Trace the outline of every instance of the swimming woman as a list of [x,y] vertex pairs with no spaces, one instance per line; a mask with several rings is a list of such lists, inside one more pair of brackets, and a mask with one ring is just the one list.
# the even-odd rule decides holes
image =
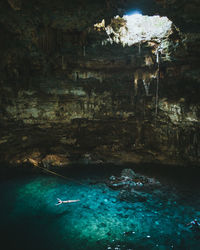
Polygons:
[[64,201],[58,198],[57,197],[58,203],[54,205],[60,205],[64,203],[71,203],[81,201],[79,200],[68,200]]

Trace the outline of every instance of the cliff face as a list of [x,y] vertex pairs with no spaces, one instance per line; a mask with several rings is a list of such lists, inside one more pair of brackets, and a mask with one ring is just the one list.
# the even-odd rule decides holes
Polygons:
[[[155,39],[138,43],[131,46],[123,46],[119,43],[105,44],[107,37],[105,30],[94,28],[94,24],[99,23],[104,19],[107,25],[115,14],[121,14],[136,4],[134,1],[88,1],[84,4],[80,1],[69,2],[60,0],[50,3],[46,0],[36,1],[9,0],[1,2],[0,25],[1,30],[0,43],[1,56],[0,67],[1,72],[0,89],[0,126],[0,158],[2,162],[16,163],[29,162],[34,165],[42,164],[65,165],[75,161],[88,162],[123,162],[177,164],[200,164],[200,105],[199,101],[200,85],[199,79],[200,73],[199,68],[200,64],[199,55],[200,36],[197,28],[195,33],[188,33],[187,28],[188,23],[195,25],[199,23],[198,16],[193,17],[187,7],[187,1],[164,1],[152,1],[152,7],[148,9],[150,1],[137,1],[137,5],[144,7],[145,13],[160,13],[170,17],[177,24],[181,21],[183,29],[178,30],[174,25],[168,34],[161,39],[160,43]],[[189,2],[198,9],[198,3],[194,0]],[[185,14],[182,18],[180,8],[185,8]],[[157,52],[162,43],[162,52]]]

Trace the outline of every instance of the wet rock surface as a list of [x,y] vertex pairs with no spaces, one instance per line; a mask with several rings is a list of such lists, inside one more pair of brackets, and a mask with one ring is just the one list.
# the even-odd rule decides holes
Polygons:
[[[199,49],[200,45],[199,32],[195,27],[199,27],[199,16],[192,14],[200,8],[196,0],[191,0],[189,6],[187,1],[146,1],[138,2],[145,14],[155,14],[160,13],[172,18],[171,21],[186,28],[188,22],[196,31],[181,30],[173,25],[171,31],[161,41],[162,52],[158,59],[156,52],[160,46],[156,40],[144,41],[129,47],[121,44],[101,44],[107,38],[104,32],[97,32],[93,25],[105,19],[105,23],[109,24],[114,16],[134,7],[136,1],[95,1],[91,6],[90,1],[65,3],[64,1],[50,2],[46,0],[38,1],[9,0],[0,2],[0,26],[1,30],[0,43],[0,51],[2,55],[0,63],[1,78],[0,83],[0,161],[19,165],[25,163],[36,165],[44,164],[66,166],[73,162],[98,163],[104,162],[137,163],[150,163],[177,165],[200,165],[200,129],[199,125],[200,111],[199,97],[200,89],[199,81],[200,55]],[[160,64],[158,73],[158,60]]]
[[147,193],[155,191],[159,189],[161,185],[159,181],[153,178],[149,178],[149,177],[143,175],[137,174],[131,169],[123,169],[120,177],[111,176],[107,182],[106,183],[111,189],[118,190],[120,191],[118,195],[118,199],[123,201],[138,202],[142,202],[146,201],[148,196]]

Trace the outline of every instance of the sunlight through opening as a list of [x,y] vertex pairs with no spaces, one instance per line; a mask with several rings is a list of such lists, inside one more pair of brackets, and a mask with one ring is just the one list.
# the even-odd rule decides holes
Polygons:
[[121,18],[121,17],[117,16],[113,18],[108,26],[105,26],[105,22],[104,20],[100,23],[94,25],[94,28],[99,31],[103,29],[106,33],[108,37],[102,44],[105,45],[109,43],[113,44],[114,43],[122,44],[124,46],[132,46],[133,44],[140,43],[148,41],[153,41],[159,43],[161,43],[162,40],[170,35],[172,30],[172,22],[166,17],[161,17],[157,15],[155,16],[150,16],[142,15],[140,11],[132,11],[131,14],[129,13]]

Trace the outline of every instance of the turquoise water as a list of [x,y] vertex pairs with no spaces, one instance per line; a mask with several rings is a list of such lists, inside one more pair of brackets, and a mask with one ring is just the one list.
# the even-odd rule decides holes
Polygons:
[[[168,174],[149,169],[145,172],[157,178],[161,183],[161,187],[154,190],[150,190],[144,194],[146,197],[146,201],[139,202],[131,199],[124,201],[119,200],[119,194],[120,190],[113,190],[107,187],[103,182],[111,175],[118,175],[121,170],[112,168],[108,171],[101,167],[101,168],[90,170],[81,168],[74,172],[70,171],[63,173],[67,176],[74,178],[69,181],[59,178],[42,174],[26,174],[3,178],[0,183],[1,205],[0,209],[1,219],[0,228],[1,242],[2,246],[5,245],[2,249],[75,249],[117,249],[200,249],[200,232],[189,228],[185,225],[195,218],[200,218],[200,191],[196,174],[189,176],[185,173],[181,175]],[[80,199],[80,202],[55,206],[56,198],[67,199]]]

